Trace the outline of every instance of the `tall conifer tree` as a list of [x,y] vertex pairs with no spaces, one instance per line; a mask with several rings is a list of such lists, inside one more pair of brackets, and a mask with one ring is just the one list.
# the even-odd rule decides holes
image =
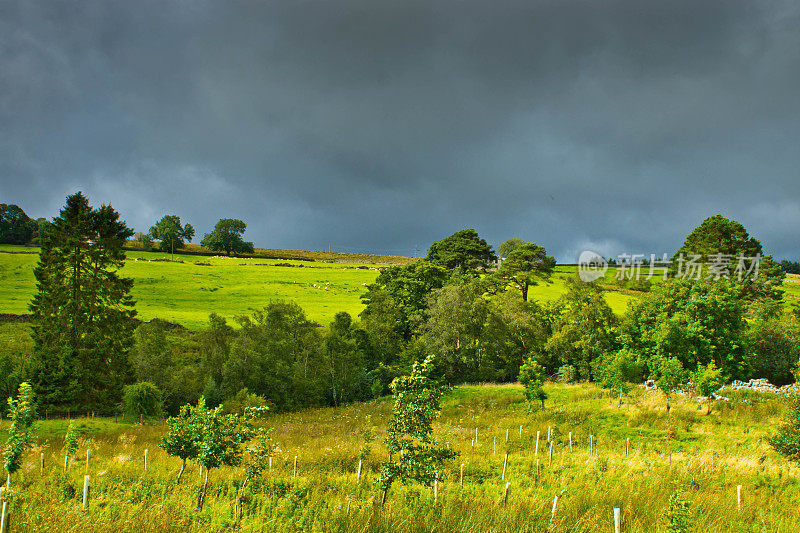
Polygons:
[[111,206],[91,207],[87,198],[80,192],[68,197],[64,207],[53,221],[52,229],[42,243],[39,261],[34,273],[37,281],[37,292],[29,306],[34,316],[33,336],[35,347],[32,367],[33,383],[41,404],[66,407],[106,408],[117,403],[121,396],[123,385],[131,381],[132,374],[127,355],[133,343],[134,317],[134,302],[129,293],[134,280],[118,276],[118,270],[124,265],[125,255],[122,246],[134,233]]

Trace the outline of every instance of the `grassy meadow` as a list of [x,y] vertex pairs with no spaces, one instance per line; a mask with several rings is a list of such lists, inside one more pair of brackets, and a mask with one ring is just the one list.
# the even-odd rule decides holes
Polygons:
[[[435,433],[461,454],[444,468],[436,500],[431,488],[415,485],[393,487],[384,508],[376,504],[378,492],[372,482],[384,457],[382,441],[391,407],[390,398],[340,407],[272,415],[265,421],[280,449],[271,470],[250,484],[240,531],[401,532],[457,531],[462,532],[516,532],[521,531],[588,532],[613,531],[613,507],[621,508],[623,532],[666,531],[663,517],[671,493],[680,489],[689,505],[692,532],[791,532],[800,530],[800,471],[775,454],[766,443],[784,410],[784,402],[776,397],[727,392],[731,402],[716,402],[710,413],[689,398],[676,399],[668,416],[661,394],[635,389],[617,408],[617,399],[591,384],[571,385],[549,384],[547,410],[528,410],[518,385],[459,386],[446,397]],[[174,481],[181,463],[156,447],[166,427],[156,421],[142,426],[106,419],[78,419],[85,436],[66,473],[61,448],[67,421],[40,421],[38,444],[27,454],[22,473],[13,478],[12,531],[116,531],[225,531],[234,529],[233,506],[243,471],[226,467],[211,472],[209,495],[203,512],[193,511],[201,476],[197,466],[190,464],[180,485]],[[87,447],[90,451],[91,498],[88,511],[82,511],[82,489]],[[356,476],[359,453],[367,456],[361,481]],[[547,442],[548,427],[553,429],[552,463]],[[737,510],[736,485],[742,485],[742,508]],[[507,506],[503,502],[505,483],[510,482]],[[148,449],[149,468],[144,471],[144,449]],[[503,465],[506,452],[509,458],[504,478]],[[9,422],[4,422],[0,434],[2,439]],[[591,435],[595,453],[588,452]],[[555,495],[559,499],[552,515]]]

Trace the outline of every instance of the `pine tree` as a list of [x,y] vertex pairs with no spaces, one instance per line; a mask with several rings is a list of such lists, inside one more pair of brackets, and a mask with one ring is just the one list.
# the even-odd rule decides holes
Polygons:
[[91,207],[87,198],[80,192],[68,197],[65,206],[53,221],[51,230],[43,240],[38,264],[34,272],[37,282],[37,292],[29,306],[36,322],[33,328],[34,352],[32,368],[33,385],[42,405],[88,408],[106,408],[119,402],[124,384],[131,382],[132,374],[127,355],[133,343],[134,317],[134,302],[129,293],[134,280],[120,277],[117,272],[124,264],[125,254],[121,246],[134,234],[111,206]]

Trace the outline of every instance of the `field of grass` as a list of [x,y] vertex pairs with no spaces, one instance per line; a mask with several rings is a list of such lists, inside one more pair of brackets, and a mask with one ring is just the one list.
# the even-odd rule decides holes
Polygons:
[[[182,324],[192,329],[203,327],[212,311],[229,318],[263,308],[267,303],[277,300],[296,301],[311,319],[327,326],[336,312],[346,311],[356,316],[363,308],[359,297],[365,292],[365,285],[373,282],[378,273],[374,265],[343,263],[327,263],[199,256],[175,256],[176,262],[166,261],[171,255],[151,252],[129,252],[122,274],[135,280],[132,292],[140,319],[158,318]],[[1,251],[31,251],[29,248],[5,246],[0,248],[0,313],[28,313],[27,306],[35,291],[35,280],[32,273],[38,258],[37,254],[8,254]]]
[[[394,486],[383,509],[376,502],[378,492],[372,482],[384,457],[382,441],[391,406],[388,398],[361,404],[270,416],[266,422],[280,448],[271,470],[251,484],[241,531],[408,532],[516,532],[521,531],[584,532],[613,531],[613,508],[620,507],[624,532],[666,531],[663,516],[671,493],[681,489],[690,506],[691,532],[792,532],[800,530],[800,471],[775,454],[766,444],[786,406],[776,397],[727,393],[732,401],[715,403],[711,415],[689,398],[674,400],[671,415],[667,415],[661,395],[636,389],[618,409],[615,399],[593,385],[547,385],[548,409],[528,411],[518,385],[459,386],[446,399],[435,433],[461,455],[444,467],[436,500],[431,489],[420,485]],[[79,420],[86,434],[71,466],[65,474],[61,447],[67,421],[41,421],[39,442],[27,456],[22,472],[13,478],[13,531],[225,531],[233,529],[233,507],[242,469],[226,468],[211,471],[211,489],[203,512],[193,511],[201,473],[191,464],[180,485],[174,480],[181,463],[156,447],[165,426],[114,423],[113,419]],[[81,509],[85,449],[90,448],[91,501],[88,512]],[[365,432],[374,432],[376,439],[366,444],[368,455],[360,483],[355,474]],[[737,510],[736,485],[742,485],[742,510]],[[548,427],[553,431],[552,462],[547,441]],[[502,503],[506,482],[510,482],[508,504]],[[148,449],[149,467],[144,471],[144,449]],[[503,478],[503,461],[508,453],[508,464]],[[40,454],[44,454],[44,469],[40,471]],[[589,453],[590,435],[596,452]],[[552,515],[554,495],[559,499]]]

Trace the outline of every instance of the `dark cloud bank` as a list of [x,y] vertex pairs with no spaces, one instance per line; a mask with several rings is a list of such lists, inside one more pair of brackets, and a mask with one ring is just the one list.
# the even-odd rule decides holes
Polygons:
[[685,235],[705,217],[718,212],[739,220],[777,257],[800,257],[800,11],[796,2],[704,1],[428,1],[96,2],[23,1],[0,2],[0,201],[20,204],[33,216],[53,216],[66,195],[81,189],[95,202],[112,203],[133,227],[145,230],[160,215],[175,212],[204,233],[221,217],[241,217],[249,223],[248,238],[265,247],[354,249],[408,254],[463,227],[474,227],[493,244],[515,235],[543,244],[561,260],[573,260],[584,247],[604,252],[673,252]]

